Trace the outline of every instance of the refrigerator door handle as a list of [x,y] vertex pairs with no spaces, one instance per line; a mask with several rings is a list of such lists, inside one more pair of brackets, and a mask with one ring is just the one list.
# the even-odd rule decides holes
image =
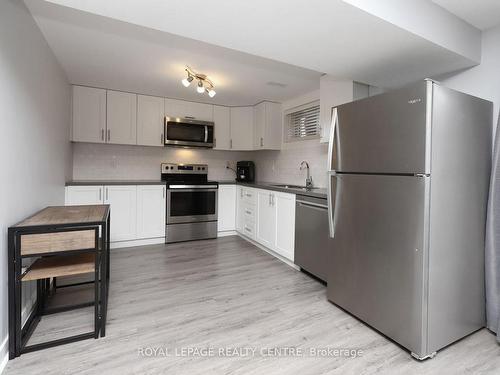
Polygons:
[[[329,234],[330,238],[334,238],[335,233],[335,229],[337,205],[339,201],[339,195],[340,193],[338,176],[335,171],[328,171],[328,192],[327,201],[328,207],[329,229]],[[334,178],[336,179],[335,188],[335,195],[333,191],[332,180]]]
[[334,141],[337,140],[336,150],[337,158],[337,165],[339,165],[339,148],[340,144],[338,143],[339,137],[335,137],[335,133],[338,132],[338,113],[337,108],[332,108],[332,117],[330,129],[328,148],[328,170],[339,169],[334,166],[333,159],[333,155]]

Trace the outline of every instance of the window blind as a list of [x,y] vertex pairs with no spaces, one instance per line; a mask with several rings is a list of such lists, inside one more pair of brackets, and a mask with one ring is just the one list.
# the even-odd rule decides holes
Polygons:
[[288,132],[287,137],[289,141],[318,137],[320,134],[320,109],[319,105],[314,105],[288,114]]

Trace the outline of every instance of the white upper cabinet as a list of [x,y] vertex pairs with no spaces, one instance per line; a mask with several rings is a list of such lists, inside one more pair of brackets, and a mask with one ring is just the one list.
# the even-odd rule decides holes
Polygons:
[[277,103],[267,102],[262,102],[254,107],[254,119],[255,123],[254,144],[254,149],[266,149],[277,150],[281,149],[282,137],[282,112],[281,105]]
[[165,115],[168,117],[174,117],[194,119],[206,121],[213,121],[213,105],[201,103],[198,103],[181,100],[166,98],[165,101]]
[[231,139],[231,149],[236,150],[253,150],[254,136],[254,114],[253,107],[230,107]]
[[156,146],[164,146],[164,99],[160,97],[138,95],[137,104],[137,145]]
[[137,237],[142,239],[165,237],[166,207],[166,185],[139,185],[137,188]]
[[231,134],[230,111],[229,107],[214,105],[213,108],[213,112],[214,130],[215,134],[214,139],[214,149],[221,150],[230,150],[231,146],[230,142]]
[[106,142],[116,144],[137,144],[137,95],[129,93],[113,91],[107,90],[107,123]]
[[71,140],[78,142],[86,142],[105,143],[106,121],[106,90],[80,86],[73,86],[73,100],[72,113],[73,117],[72,136]]

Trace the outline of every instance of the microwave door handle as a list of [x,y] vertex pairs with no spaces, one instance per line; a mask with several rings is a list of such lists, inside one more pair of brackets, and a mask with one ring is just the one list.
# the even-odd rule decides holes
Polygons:
[[204,127],[204,142],[207,143],[208,141],[208,127],[206,124]]

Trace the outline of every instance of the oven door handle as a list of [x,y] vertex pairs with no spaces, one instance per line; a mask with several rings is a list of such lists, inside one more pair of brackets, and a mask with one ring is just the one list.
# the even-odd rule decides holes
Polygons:
[[170,189],[212,189],[216,189],[219,187],[216,185],[171,185],[167,188]]

